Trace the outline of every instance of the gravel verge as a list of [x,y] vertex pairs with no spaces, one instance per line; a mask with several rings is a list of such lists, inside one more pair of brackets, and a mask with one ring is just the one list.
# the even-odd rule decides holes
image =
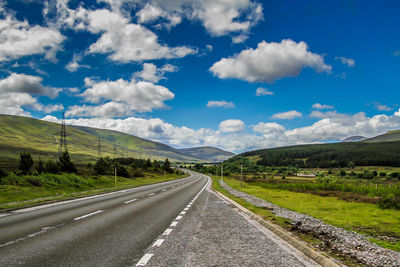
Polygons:
[[220,181],[221,186],[234,196],[245,200],[255,206],[269,210],[277,216],[291,220],[294,229],[314,235],[323,240],[325,245],[345,256],[350,257],[363,264],[370,266],[400,266],[400,253],[398,252],[383,248],[369,241],[364,235],[327,224],[311,216],[292,211],[278,206],[252,195],[233,189],[225,183]]

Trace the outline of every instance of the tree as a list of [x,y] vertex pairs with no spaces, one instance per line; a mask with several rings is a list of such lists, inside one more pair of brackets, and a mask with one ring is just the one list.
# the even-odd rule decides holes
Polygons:
[[22,152],[20,153],[19,164],[19,170],[25,175],[29,173],[34,163],[34,162],[30,153],[28,152]]
[[45,169],[44,164],[40,157],[39,156],[39,161],[37,167],[36,165],[36,170],[38,174],[39,174],[43,173]]
[[163,167],[162,169],[167,172],[171,172],[173,171],[170,165],[170,163],[167,157],[166,160],[164,162]]
[[50,173],[57,174],[59,171],[59,164],[54,162],[53,160],[48,160],[46,163],[44,170],[46,173]]
[[108,173],[106,172],[111,172],[111,168],[112,168],[111,162],[108,158],[104,159],[105,158],[99,158],[97,162],[95,164],[93,170],[94,168],[95,173],[99,175],[104,175]]
[[346,171],[344,170],[340,170],[340,175],[342,176],[346,176]]
[[153,166],[152,165],[150,158],[148,158],[145,164],[145,169],[149,169]]
[[62,172],[73,173],[77,173],[77,169],[74,163],[72,162],[68,152],[67,151],[63,151],[59,157],[58,162],[60,167],[60,171]]

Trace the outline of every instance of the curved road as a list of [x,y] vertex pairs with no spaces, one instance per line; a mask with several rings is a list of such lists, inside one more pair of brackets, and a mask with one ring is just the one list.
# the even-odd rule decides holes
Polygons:
[[190,177],[178,180],[90,197],[20,210],[5,214],[0,214],[0,266],[131,266],[136,264],[142,257],[145,251],[158,236],[162,234],[185,207],[207,183],[207,177],[192,172]]

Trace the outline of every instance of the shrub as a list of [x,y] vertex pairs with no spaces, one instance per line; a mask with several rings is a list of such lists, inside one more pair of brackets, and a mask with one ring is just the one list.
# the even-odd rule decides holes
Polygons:
[[22,152],[20,153],[19,164],[19,169],[23,175],[29,173],[34,163],[34,162],[30,153],[28,152]]
[[340,170],[340,175],[342,176],[346,176],[346,171],[344,170]]
[[50,173],[55,174],[59,173],[59,167],[58,163],[57,163],[50,159],[50,160],[47,161],[45,166],[44,171],[46,173]]
[[77,169],[75,165],[71,160],[69,153],[66,150],[64,153],[63,151],[59,157],[58,161],[60,169],[61,172],[72,173],[77,173]]
[[130,176],[127,170],[124,166],[120,165],[118,165],[116,166],[117,170],[117,175],[121,177],[130,178]]
[[400,209],[400,197],[393,194],[389,194],[389,195],[384,197],[379,201],[378,206],[383,209],[389,209],[393,208],[396,209]]
[[45,170],[44,164],[40,157],[39,156],[39,161],[37,167],[36,165],[36,170],[38,174],[40,174],[44,172]]
[[143,172],[140,170],[135,170],[132,175],[132,177],[144,177],[145,176]]
[[394,172],[389,175],[394,178],[395,178],[399,177],[399,173],[398,172]]
[[382,177],[385,177],[387,175],[386,172],[381,172],[378,174]]
[[7,175],[1,168],[0,171],[0,179],[6,176]]

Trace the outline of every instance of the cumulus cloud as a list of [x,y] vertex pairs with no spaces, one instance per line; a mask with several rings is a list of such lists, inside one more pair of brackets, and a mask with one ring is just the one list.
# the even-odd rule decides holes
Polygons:
[[213,64],[210,70],[214,75],[222,79],[229,78],[235,78],[252,82],[273,82],[278,79],[285,77],[293,77],[298,76],[303,68],[308,67],[313,69],[318,73],[323,72],[330,73],[332,66],[325,64],[323,56],[308,51],[308,45],[304,42],[297,43],[289,39],[283,40],[279,43],[273,42],[270,43],[263,41],[259,43],[256,49],[251,48],[242,51],[238,54],[228,58],[223,58],[219,61]]
[[144,62],[142,71],[136,72],[132,75],[134,76],[132,77],[144,79],[143,80],[155,83],[162,79],[166,79],[163,75],[167,72],[175,72],[179,69],[177,67],[171,64],[166,64],[159,68],[154,64],[152,63],[145,63]]
[[230,133],[234,133],[244,131],[245,127],[245,123],[243,121],[235,119],[231,119],[223,121],[219,124],[219,129],[221,132]]
[[302,117],[302,113],[299,112],[295,110],[291,110],[293,111],[281,112],[283,113],[277,113],[271,116],[271,118],[276,119],[282,119],[291,120],[297,117]]
[[322,104],[318,103],[316,103],[312,105],[312,108],[315,109],[323,110],[324,109],[334,109],[334,106],[330,105]]
[[87,51],[90,53],[97,53],[108,54],[111,60],[125,63],[133,61],[141,61],[146,60],[167,58],[167,59],[184,57],[187,55],[198,53],[195,49],[186,46],[170,47],[159,43],[158,36],[151,31],[141,25],[130,23],[130,20],[121,14],[106,9],[88,10],[81,7],[76,10],[72,10],[65,6],[61,9],[65,15],[60,20],[66,25],[76,30],[86,30],[93,34],[99,34],[100,36],[95,43],[91,44]]
[[23,74],[11,73],[7,78],[0,80],[0,93],[10,92],[27,93],[37,95],[42,95],[47,96],[53,98],[57,97],[61,89],[57,88],[49,87],[43,85],[42,83],[43,79],[40,77]]
[[355,65],[355,60],[351,58],[341,57],[335,57],[335,60],[337,60],[341,61],[341,63],[348,66],[349,67],[354,67]]
[[274,95],[274,92],[270,91],[266,88],[265,88],[260,87],[256,89],[256,96]]
[[96,104],[104,100],[117,102],[129,105],[132,110],[143,112],[149,112],[155,109],[165,108],[164,100],[166,101],[174,98],[174,94],[165,87],[145,81],[136,81],[134,80],[128,81],[121,79],[114,81],[96,81],[86,77],[85,82],[85,86],[89,88],[79,95],[89,102]]
[[102,105],[95,106],[93,105],[84,105],[80,106],[78,105],[74,105],[69,107],[65,114],[66,117],[102,117],[106,118],[123,117],[131,116],[133,114],[132,109],[129,105],[121,103],[115,102],[109,102]]
[[[198,146],[214,146],[236,152],[272,147],[313,143],[318,143],[335,140],[339,141],[349,136],[358,135],[369,137],[384,133],[389,130],[400,129],[400,109],[392,115],[376,115],[372,117],[368,117],[362,112],[352,115],[338,113],[330,111],[320,120],[308,126],[292,129],[288,129],[277,123],[271,123],[261,122],[252,127],[254,133],[241,132],[244,130],[244,122],[237,120],[229,120],[221,122],[219,131],[203,128],[196,130],[185,127],[178,127],[157,118],[148,119],[131,117],[123,119],[101,118],[90,118],[68,119],[67,124],[80,125],[115,130],[135,135],[140,137],[163,142],[179,147]],[[59,122],[58,119],[52,116],[45,116],[44,120]]]
[[213,100],[209,101],[208,102],[206,106],[209,108],[216,108],[214,107],[220,108],[218,107],[227,108],[234,108],[235,106],[233,102],[228,102],[223,100],[221,101],[211,101]]
[[[60,50],[64,37],[58,30],[47,27],[44,27],[36,25],[30,25],[26,20],[22,21],[17,20],[15,17],[9,14],[2,14],[5,18],[0,20],[0,61],[8,61],[31,55],[40,54],[44,54],[46,59],[54,61],[57,51]],[[0,10],[0,13],[4,13],[4,10]]]

